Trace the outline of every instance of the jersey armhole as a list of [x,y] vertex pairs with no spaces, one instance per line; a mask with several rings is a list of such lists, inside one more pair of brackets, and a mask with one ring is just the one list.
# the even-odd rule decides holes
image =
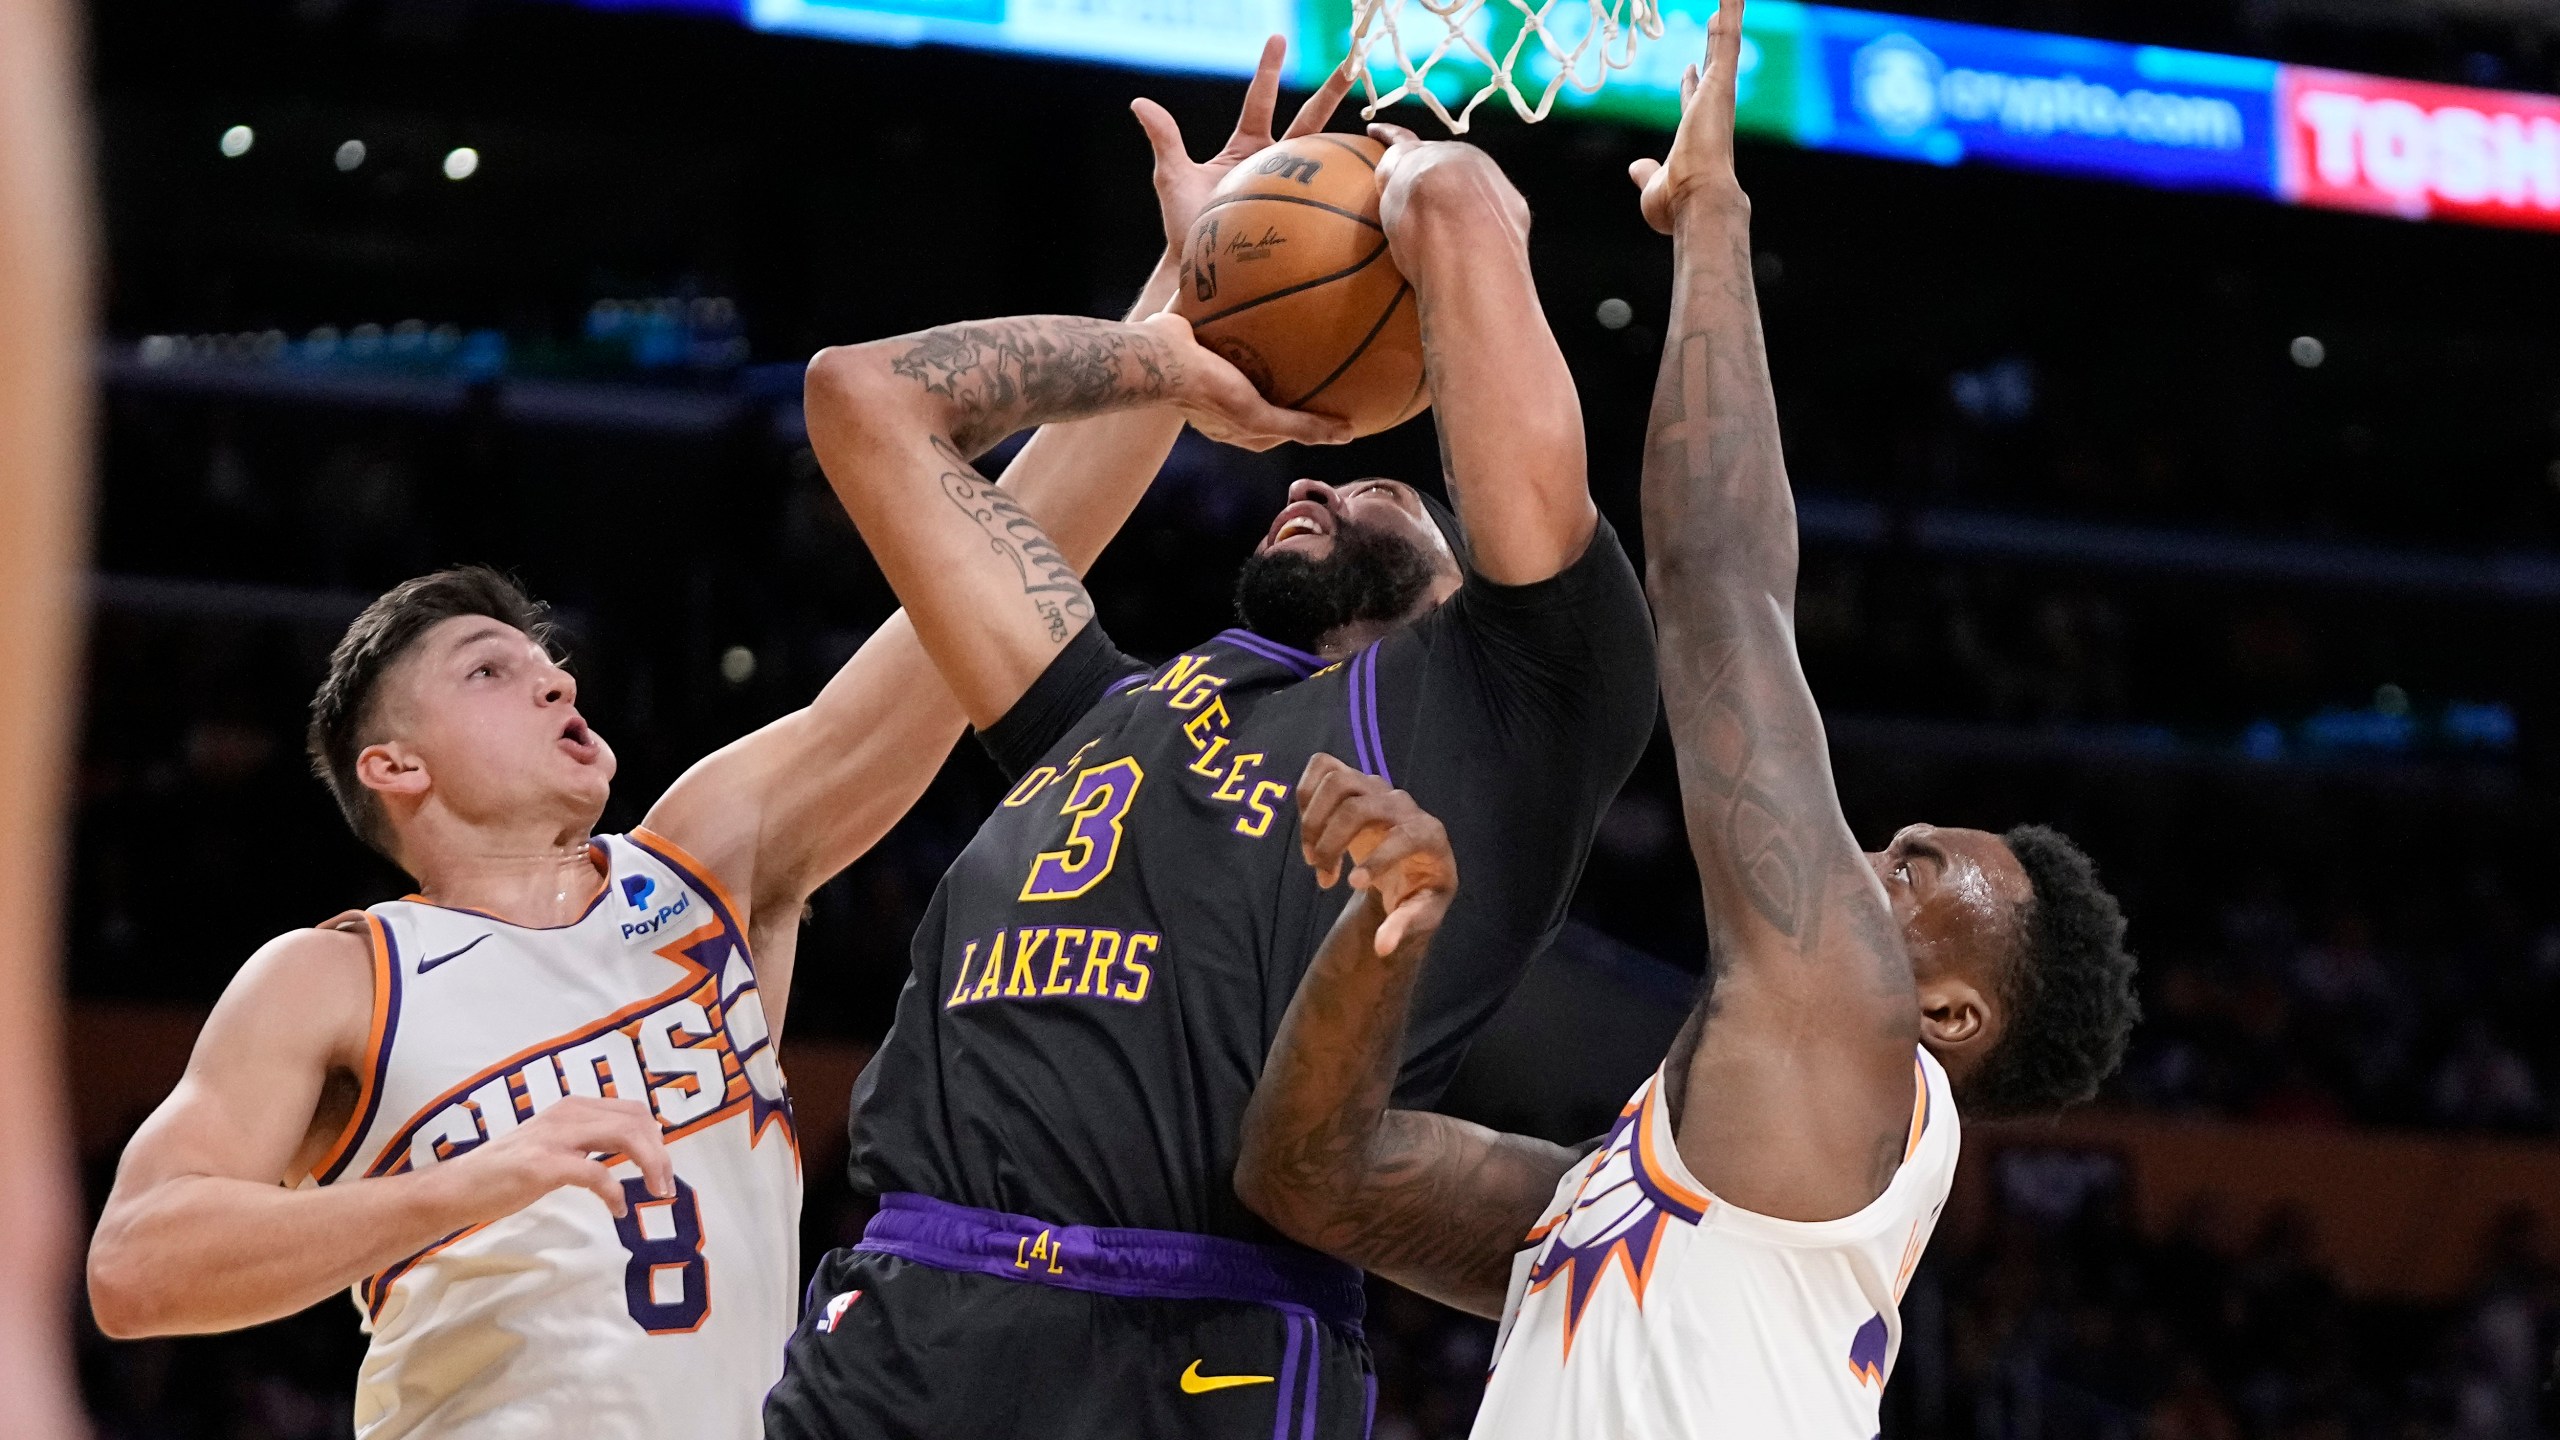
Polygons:
[[1700,1197],[1719,1225],[1759,1241],[1790,1247],[1818,1247],[1851,1243],[1894,1229],[1913,1209],[1905,1200],[1913,1186],[1929,1182],[1914,1177],[1921,1167],[1934,1166],[1952,1177],[1953,1161],[1938,1164],[1935,1150],[1924,1156],[1924,1146],[1943,1132],[1953,1135],[1954,1109],[1933,1091],[1934,1061],[1920,1050],[1914,1058],[1915,1098],[1905,1154],[1884,1187],[1869,1203],[1851,1214],[1821,1221],[1791,1220],[1746,1209],[1714,1194],[1696,1180],[1681,1157],[1665,1114],[1662,1128],[1669,1143],[1667,1156],[1655,1154],[1650,1124],[1640,1134],[1645,1142],[1639,1156],[1662,1182],[1679,1184],[1684,1194]]
[[367,912],[348,912],[319,928],[352,932],[351,920],[360,919],[369,948],[372,967],[372,1009],[365,1058],[356,1071],[359,1089],[346,1126],[309,1173],[316,1184],[325,1185],[337,1180],[354,1157],[355,1147],[370,1128],[377,1114],[399,1017],[401,983],[396,944],[385,921]]

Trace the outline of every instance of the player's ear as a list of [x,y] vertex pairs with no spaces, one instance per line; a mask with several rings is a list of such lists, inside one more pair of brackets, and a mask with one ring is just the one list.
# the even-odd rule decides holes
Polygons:
[[357,780],[368,789],[384,795],[422,796],[429,787],[429,776],[423,757],[404,743],[394,740],[367,745],[356,757],[354,767]]
[[1969,979],[1959,974],[1946,973],[1927,977],[1917,986],[1923,1037],[1933,1050],[1944,1052],[1984,1046],[1990,1038],[1991,1008],[1987,996]]

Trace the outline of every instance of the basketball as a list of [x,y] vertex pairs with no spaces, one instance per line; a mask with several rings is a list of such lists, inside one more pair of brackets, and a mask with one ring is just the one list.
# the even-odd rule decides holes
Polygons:
[[1416,297],[1391,258],[1380,220],[1380,190],[1374,169],[1385,148],[1367,136],[1321,133],[1281,141],[1240,164],[1215,190],[1186,239],[1175,311],[1191,323],[1200,342],[1235,365],[1276,405],[1344,419],[1362,436],[1398,425],[1428,406]]

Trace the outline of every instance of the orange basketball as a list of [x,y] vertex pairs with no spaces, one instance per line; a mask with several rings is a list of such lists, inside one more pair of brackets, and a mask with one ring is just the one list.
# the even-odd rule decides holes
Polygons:
[[1175,311],[1190,321],[1200,342],[1235,365],[1276,405],[1346,419],[1358,436],[1375,433],[1407,420],[1428,406],[1416,297],[1392,261],[1380,220],[1380,191],[1374,169],[1385,147],[1362,135],[1314,134],[1280,142],[1238,165],[1215,190],[1185,242]]

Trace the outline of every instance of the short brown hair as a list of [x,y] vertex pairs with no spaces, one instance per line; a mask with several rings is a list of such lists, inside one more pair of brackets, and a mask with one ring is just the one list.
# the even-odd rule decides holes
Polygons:
[[353,621],[330,655],[327,672],[311,703],[305,746],[314,772],[328,788],[357,837],[387,856],[391,855],[385,813],[378,798],[356,777],[356,758],[365,745],[376,695],[383,677],[428,630],[446,619],[479,614],[516,628],[549,649],[553,632],[546,605],[532,598],[513,578],[484,565],[467,565],[409,579],[377,598]]

